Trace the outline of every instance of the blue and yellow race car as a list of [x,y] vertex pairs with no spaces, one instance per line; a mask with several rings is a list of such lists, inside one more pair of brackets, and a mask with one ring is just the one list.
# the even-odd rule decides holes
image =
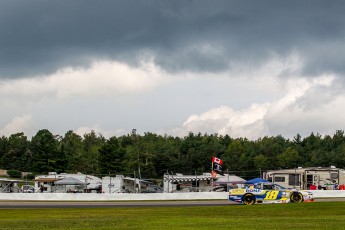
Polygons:
[[300,191],[287,189],[275,184],[269,183],[260,183],[255,186],[233,189],[229,190],[229,201],[235,202],[248,205],[257,204],[285,203],[300,203],[304,201],[315,201],[312,193],[308,191]]

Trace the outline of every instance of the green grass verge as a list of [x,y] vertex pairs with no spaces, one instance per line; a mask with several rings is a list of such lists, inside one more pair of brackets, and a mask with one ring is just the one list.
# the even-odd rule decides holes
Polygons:
[[326,202],[316,203],[288,204],[254,205],[250,206],[238,205],[203,207],[145,207],[135,208],[131,207],[127,208],[86,208],[44,209],[0,209],[0,229],[114,229],[226,229],[325,229],[345,229],[345,202]]

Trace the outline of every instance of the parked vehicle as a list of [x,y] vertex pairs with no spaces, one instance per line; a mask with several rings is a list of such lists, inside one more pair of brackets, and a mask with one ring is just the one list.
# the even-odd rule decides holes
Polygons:
[[156,185],[149,185],[145,190],[141,190],[141,193],[163,193],[163,189],[160,187]]
[[312,167],[304,168],[300,167],[293,169],[272,170],[264,173],[264,179],[280,185],[284,187],[291,187],[300,189],[304,190],[308,190],[312,187],[316,186],[317,189],[326,189],[330,190],[334,189],[340,185],[345,184],[345,169],[340,169],[333,166],[329,167]]
[[212,192],[227,192],[227,186],[226,185],[224,186],[218,186],[214,187],[209,191]]
[[35,187],[31,185],[24,185],[20,188],[20,192],[25,193],[34,193],[35,191]]

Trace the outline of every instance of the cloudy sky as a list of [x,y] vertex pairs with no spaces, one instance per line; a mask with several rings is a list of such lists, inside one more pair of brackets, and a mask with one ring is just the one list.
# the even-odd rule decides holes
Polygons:
[[308,136],[312,132],[327,136],[345,128],[345,15],[345,1],[292,0],[288,1],[266,0],[259,1],[245,0],[147,0],[143,1],[133,0],[61,0],[57,1],[35,0],[0,0],[0,135],[8,136],[21,131],[29,137],[35,135],[39,129],[49,129],[52,133],[63,135],[70,129],[81,135],[92,130],[107,137],[129,133],[134,128],[139,133],[152,132],[177,136],[183,136],[190,132],[228,134],[232,137],[244,137],[255,139],[265,136],[281,135],[287,138],[292,138],[297,135]]

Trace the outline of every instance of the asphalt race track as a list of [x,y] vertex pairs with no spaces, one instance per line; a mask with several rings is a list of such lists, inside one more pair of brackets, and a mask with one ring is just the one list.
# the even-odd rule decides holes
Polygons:
[[[204,201],[132,201],[111,202],[107,201],[103,202],[88,202],[90,201],[84,202],[81,201],[75,202],[45,201],[0,201],[0,209],[22,209],[26,208],[30,209],[43,208],[101,208],[110,207],[114,208],[119,207],[166,207],[173,207],[196,206],[217,206],[238,205],[237,203],[231,202],[227,200],[210,200]],[[315,201],[318,202],[345,202],[345,198],[320,198]]]

